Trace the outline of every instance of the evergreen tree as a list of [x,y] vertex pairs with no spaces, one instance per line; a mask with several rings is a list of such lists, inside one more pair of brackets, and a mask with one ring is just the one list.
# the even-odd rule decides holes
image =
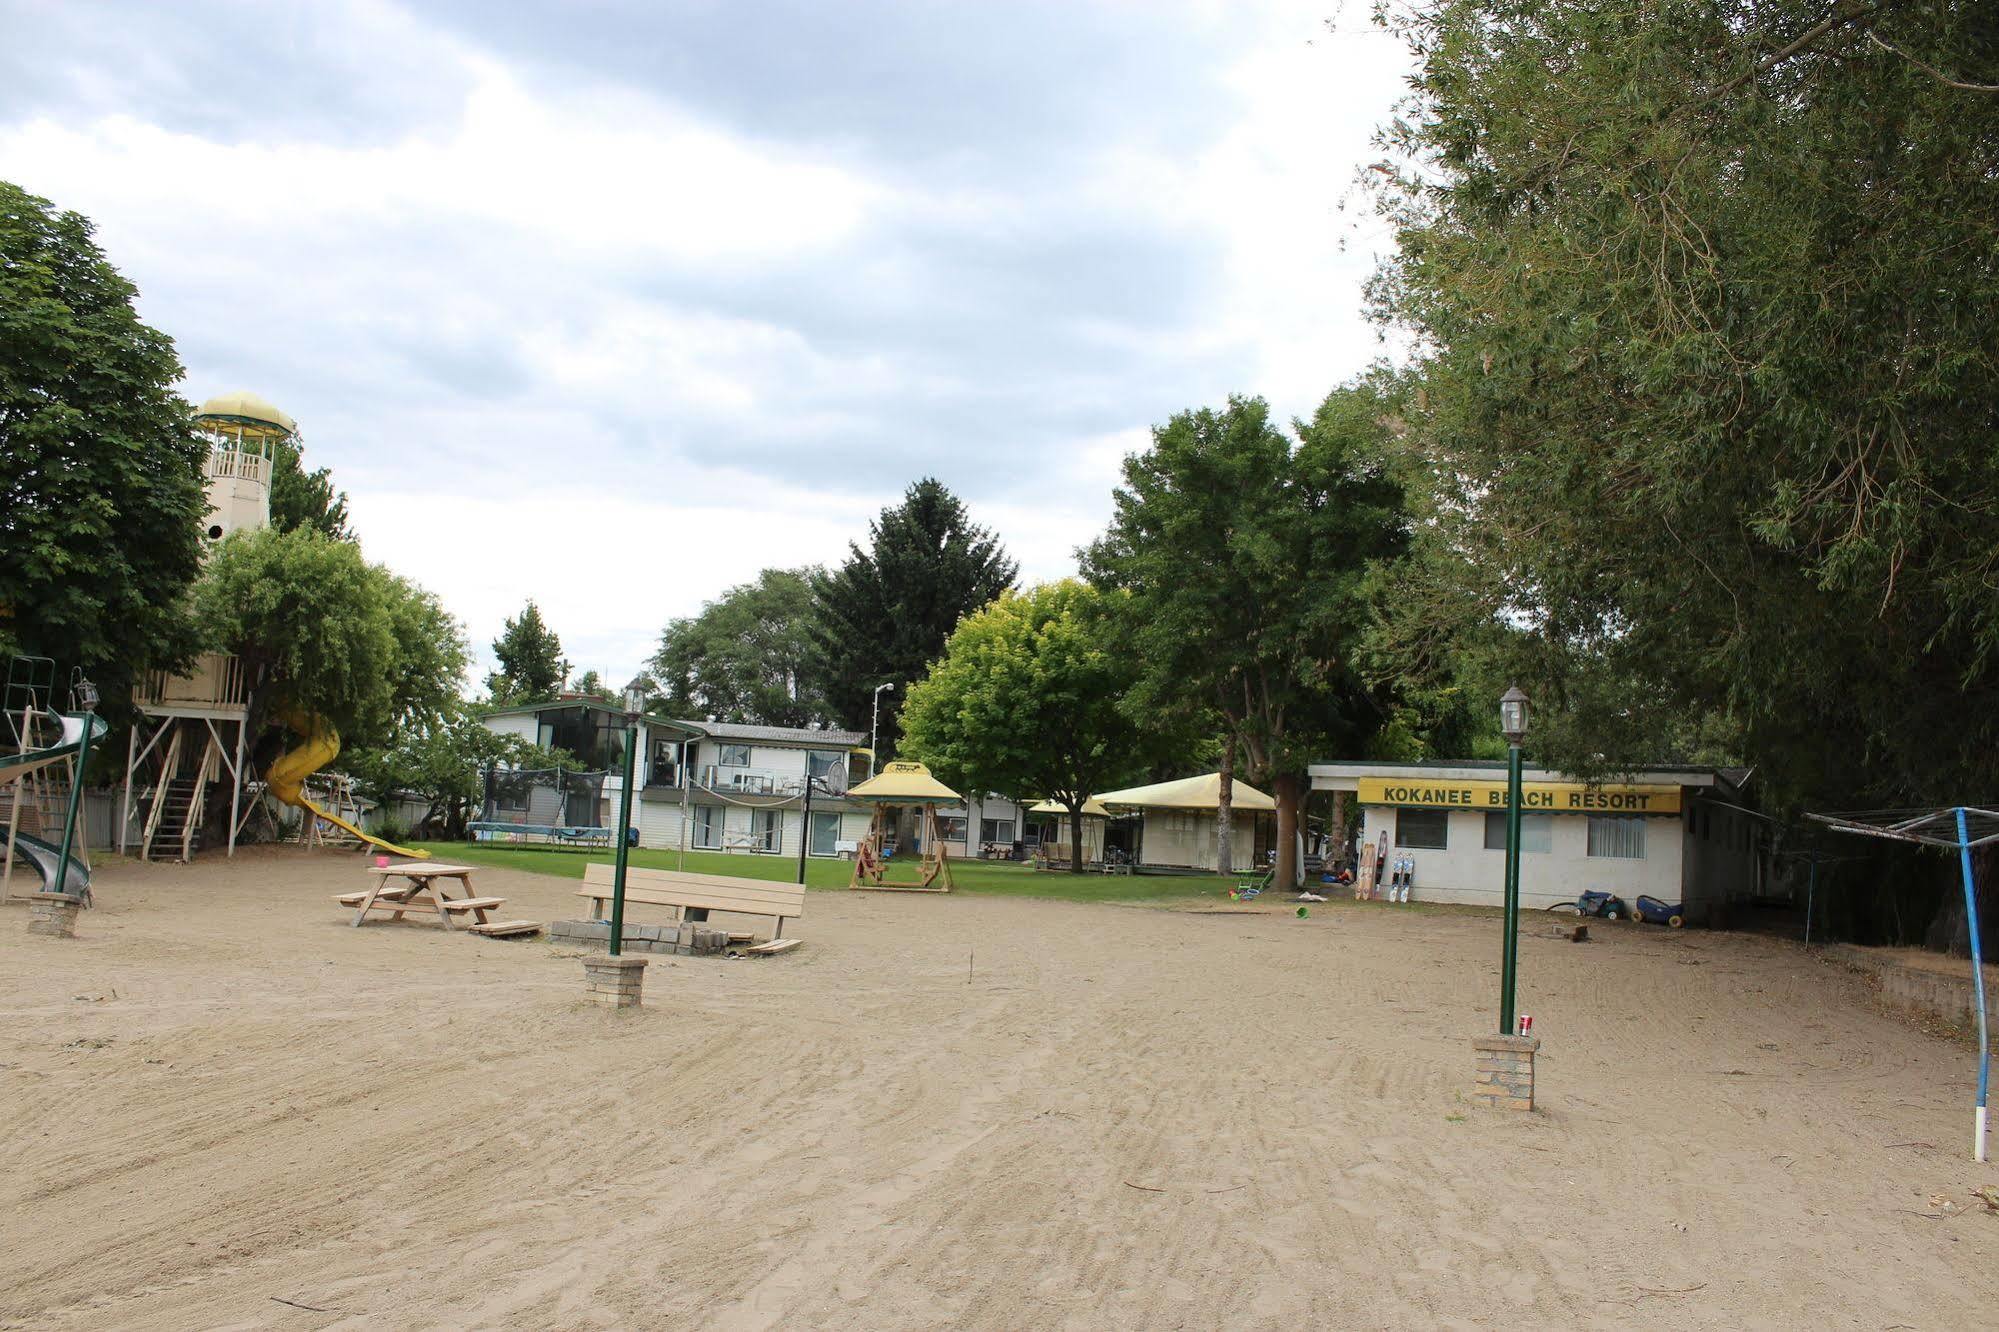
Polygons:
[[137,320],[133,286],[106,261],[87,220],[0,180],[0,650],[55,657],[65,668],[79,666],[114,692],[150,667],[174,665],[192,652],[195,639],[181,600],[200,570],[206,448],[193,431],[187,406],[173,391],[182,371],[169,338]]
[[569,676],[570,664],[562,659],[560,639],[545,623],[536,604],[530,599],[520,614],[505,621],[502,634],[491,645],[500,669],[488,675],[485,684],[492,703],[507,705],[546,702],[555,698]]
[[854,730],[869,730],[875,686],[892,682],[898,688],[883,694],[879,745],[885,755],[894,751],[899,709],[905,690],[942,654],[946,641],[963,616],[990,603],[1013,583],[1019,569],[990,530],[972,524],[962,503],[934,478],[925,478],[909,487],[901,504],[884,510],[871,526],[868,550],[851,543],[849,557],[839,568],[813,578],[813,677],[836,718]]

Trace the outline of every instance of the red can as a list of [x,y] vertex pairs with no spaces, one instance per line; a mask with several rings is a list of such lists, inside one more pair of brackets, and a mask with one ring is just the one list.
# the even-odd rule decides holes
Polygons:
[[1531,1035],[1533,1019],[1530,1015],[1522,1015],[1518,1021],[1518,1034],[1523,1037]]

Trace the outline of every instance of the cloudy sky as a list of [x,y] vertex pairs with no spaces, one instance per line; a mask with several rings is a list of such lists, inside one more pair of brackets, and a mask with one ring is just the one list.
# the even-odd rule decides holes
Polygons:
[[650,651],[664,622],[767,566],[834,561],[911,479],[936,474],[1000,532],[1031,580],[1073,572],[1073,550],[1103,527],[1119,460],[1173,411],[1249,391],[1296,415],[1384,350],[1361,315],[1361,286],[1385,237],[1352,185],[1408,68],[1399,46],[1368,29],[1358,0],[1054,3],[668,0],[527,5],[476,0],[141,4],[0,0],[0,175],[94,219],[109,257],[140,287],[142,316],[177,339],[190,399],[247,387],[301,419],[310,463],[334,468],[368,554],[438,590],[483,652],[507,613],[538,599],[576,663],[624,680]]

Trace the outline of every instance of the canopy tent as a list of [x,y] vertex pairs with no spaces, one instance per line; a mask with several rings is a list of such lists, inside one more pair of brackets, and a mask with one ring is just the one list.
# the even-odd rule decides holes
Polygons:
[[[1066,816],[1070,813],[1068,807],[1055,800],[1043,800],[1029,807],[1029,812],[1035,814]],[[1092,797],[1085,801],[1081,812],[1084,817],[1110,818],[1115,817],[1112,812],[1105,807],[1100,798]]]
[[[1219,772],[1099,794],[1095,800],[1105,807],[1115,810],[1119,808],[1212,811],[1220,808],[1221,778]],[[1233,782],[1231,789],[1233,807],[1238,811],[1251,812],[1275,811],[1275,803],[1272,797],[1238,780]]]
[[[849,790],[848,798],[873,801],[875,808],[867,833],[856,849],[850,888],[874,888],[949,892],[952,886],[947,852],[936,817],[938,804],[963,804],[963,796],[936,779],[923,764],[899,760],[888,764],[875,776]],[[917,836],[922,855],[915,882],[889,879],[887,865],[893,853],[884,843],[896,819],[891,811],[899,807],[914,807],[918,812]]]
[[1990,1049],[1979,921],[1971,855],[1972,848],[1999,842],[1999,809],[1959,806],[1954,807],[1812,814],[1806,816],[1837,831],[1958,851],[1965,900],[1980,1054],[1974,1115],[1974,1160],[1985,1162],[1990,1062]]

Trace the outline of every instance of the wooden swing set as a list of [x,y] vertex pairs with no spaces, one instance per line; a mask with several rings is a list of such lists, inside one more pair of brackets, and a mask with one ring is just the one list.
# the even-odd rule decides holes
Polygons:
[[[935,779],[923,764],[912,762],[892,762],[875,776],[848,791],[849,797],[874,801],[874,811],[866,834],[856,847],[849,889],[949,892],[953,886],[947,852],[937,815],[938,805],[961,803],[962,797]],[[917,835],[920,851],[914,879],[890,877],[894,859],[887,845],[895,830],[897,809],[914,806],[919,810]]]

